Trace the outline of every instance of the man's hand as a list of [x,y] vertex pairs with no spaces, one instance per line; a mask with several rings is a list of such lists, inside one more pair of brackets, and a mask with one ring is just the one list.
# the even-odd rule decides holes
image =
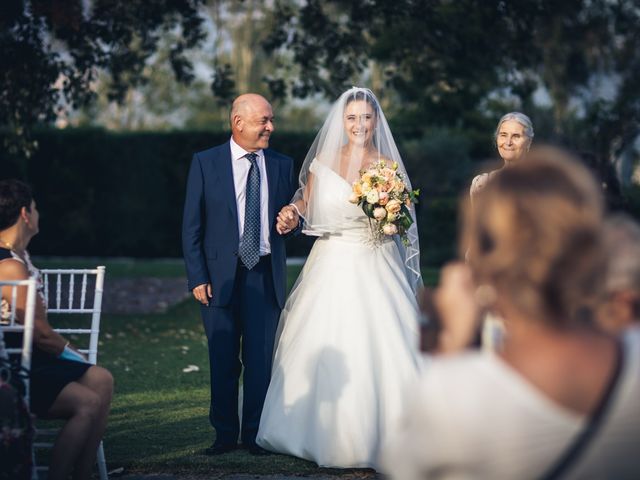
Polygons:
[[278,215],[277,220],[276,229],[279,234],[283,235],[288,233],[295,229],[298,225],[299,221],[299,216],[296,208],[291,205],[285,205],[281,210]]
[[209,301],[212,297],[212,287],[210,283],[202,284],[197,286],[192,290],[194,298],[202,304],[207,306],[209,305]]

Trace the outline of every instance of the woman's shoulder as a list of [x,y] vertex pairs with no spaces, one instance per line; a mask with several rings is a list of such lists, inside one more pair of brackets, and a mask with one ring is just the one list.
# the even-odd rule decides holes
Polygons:
[[[418,380],[412,389],[415,402],[413,410],[418,411],[431,430],[442,432],[450,430],[452,418],[469,425],[468,437],[475,437],[483,430],[478,427],[479,420],[476,412],[493,410],[495,403],[496,389],[500,390],[504,385],[496,379],[495,367],[487,355],[481,352],[470,351],[454,355],[433,358],[427,363]],[[472,403],[467,402],[469,398],[475,399]]]
[[473,178],[471,184],[473,185],[484,180],[488,179],[489,175],[488,171],[477,175]]
[[309,172],[318,174],[317,173],[319,166],[324,166],[320,160],[319,161],[319,156],[315,156],[311,161],[308,168]]
[[470,194],[473,195],[477,193],[484,188],[488,180],[494,176],[498,172],[495,169],[494,171],[482,173],[475,176],[471,183],[470,190]]
[[431,359],[421,375],[421,387],[428,390],[433,389],[441,390],[443,389],[462,390],[479,386],[482,387],[482,381],[480,385],[476,385],[476,379],[494,368],[489,356],[479,351],[470,351],[453,355],[441,356],[437,356]]
[[481,173],[483,174],[476,175],[473,179],[470,186],[469,192],[472,197],[480,191],[488,179],[488,173]]
[[7,279],[28,278],[28,271],[26,266],[22,260],[18,258],[8,249],[0,248],[0,279]]

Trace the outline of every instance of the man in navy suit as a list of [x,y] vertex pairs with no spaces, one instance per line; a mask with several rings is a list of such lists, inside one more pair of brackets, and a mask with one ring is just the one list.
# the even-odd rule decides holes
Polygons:
[[[211,386],[210,422],[216,431],[215,443],[204,451],[209,455],[223,454],[237,448],[239,433],[243,444],[253,454],[265,453],[255,443],[261,413],[270,378],[275,335],[280,313],[285,301],[286,275],[286,259],[284,236],[297,227],[299,217],[291,207],[285,208],[286,215],[276,213],[288,204],[296,189],[292,159],[267,149],[270,136],[274,130],[272,107],[266,99],[256,94],[244,94],[234,100],[230,115],[232,134],[229,142],[195,154],[189,171],[183,221],[182,238],[189,288],[201,306],[201,313],[208,342]],[[241,427],[238,412],[238,393],[240,372],[244,365],[243,385],[244,393]]]

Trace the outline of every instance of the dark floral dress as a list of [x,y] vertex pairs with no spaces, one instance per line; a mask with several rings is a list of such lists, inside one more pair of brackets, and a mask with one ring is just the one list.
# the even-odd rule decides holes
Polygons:
[[19,372],[9,364],[9,360],[4,348],[3,334],[0,327],[0,480],[27,480],[31,478],[32,464],[32,445],[34,434],[33,420],[23,395],[22,380],[19,376]]

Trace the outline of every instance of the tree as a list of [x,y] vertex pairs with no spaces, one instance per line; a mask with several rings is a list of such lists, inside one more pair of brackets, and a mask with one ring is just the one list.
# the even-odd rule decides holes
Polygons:
[[[177,81],[170,72],[170,64],[167,60],[175,40],[172,33],[164,35],[152,57],[148,59],[142,71],[145,84],[130,86],[121,101],[115,103],[108,98],[109,72],[102,72],[95,82],[96,101],[71,115],[68,123],[72,125],[101,125],[107,128],[133,130],[137,129],[210,128],[224,129],[228,127],[228,110],[232,99],[240,92],[257,92],[273,98],[269,93],[268,73],[287,61],[279,56],[269,56],[260,46],[272,28],[273,14],[271,6],[263,0],[249,0],[233,2],[221,0],[210,2],[199,11],[206,23],[208,35],[201,47],[189,52],[187,58],[193,65],[196,77],[188,86]],[[286,99],[276,95],[274,100],[279,126],[292,130],[317,127],[315,104],[307,106],[297,101],[286,105]]]
[[275,100],[284,99],[286,95],[281,95],[276,86],[269,83],[269,72],[278,68],[284,69],[288,65],[283,55],[273,55],[261,48],[268,35],[274,28],[275,14],[270,2],[263,0],[245,0],[233,2],[221,1],[214,1],[208,8],[208,12],[215,26],[214,41],[213,75],[212,91],[218,102],[226,107],[234,96],[242,92],[253,91],[267,95],[271,91]]
[[193,64],[195,79],[187,84],[177,80],[173,74],[169,58],[170,52],[175,40],[172,34],[168,34],[162,38],[154,55],[148,59],[142,72],[145,79],[143,84],[129,86],[125,95],[120,101],[114,101],[109,98],[110,80],[109,72],[101,72],[94,83],[95,98],[90,105],[74,110],[67,116],[58,116],[56,126],[98,126],[113,130],[133,131],[138,130],[173,130],[179,128],[219,128],[228,124],[228,107],[224,104],[224,109],[219,106],[211,93],[210,77],[202,73],[203,68],[211,64],[211,51],[205,48],[195,50],[189,53],[187,58]]
[[107,94],[111,100],[122,100],[131,85],[139,85],[146,81],[143,71],[147,61],[156,51],[160,38],[169,31],[176,39],[170,50],[168,59],[177,80],[189,83],[194,77],[191,64],[185,56],[185,52],[199,44],[205,36],[198,10],[203,0],[94,0],[90,3],[79,0],[4,0],[0,19],[0,122],[12,132],[4,146],[13,154],[28,157],[37,146],[30,135],[33,127],[40,122],[53,120],[59,112],[89,104],[95,96],[93,85],[100,71],[105,69],[111,75]]
[[[534,93],[540,89],[547,90],[552,100],[554,130],[557,136],[567,135],[565,126],[573,119],[581,119],[579,131],[586,132],[586,121],[604,137],[596,140],[585,135],[579,137],[601,155],[611,153],[640,132],[640,77],[637,72],[640,61],[640,11],[635,0],[455,0],[307,0],[302,3],[283,0],[276,3],[277,22],[264,45],[268,51],[289,51],[299,72],[291,78],[290,71],[275,74],[271,81],[285,91],[303,97],[319,92],[331,98],[372,72],[383,72],[383,96],[395,95],[396,122],[416,126],[423,131],[427,123],[486,128],[486,106],[497,99],[514,99],[521,105],[531,105]],[[596,94],[598,81],[615,85],[614,93],[608,97]]]
[[[603,159],[619,154],[620,150],[631,143],[640,132],[640,38],[638,27],[640,23],[640,10],[636,1],[620,0],[570,0],[560,3],[547,0],[540,3],[531,36],[531,44],[538,52],[534,62],[521,64],[520,68],[533,76],[539,71],[539,84],[547,88],[553,100],[552,106],[554,130],[558,137],[570,137],[571,142],[587,146]],[[572,117],[578,117],[577,131],[568,132]]]
[[[434,122],[456,123],[463,116],[470,115],[480,101],[513,71],[514,43],[523,28],[514,25],[503,7],[504,2],[496,0],[423,1],[407,0],[337,0],[331,1],[309,0],[300,9],[289,2],[278,2],[277,12],[280,20],[265,45],[268,50],[290,50],[301,74],[288,81],[285,75],[282,79],[295,96],[305,96],[319,92],[334,97],[353,83],[359,81],[374,61],[383,72],[385,87],[398,93],[404,114],[412,118],[426,112]],[[526,17],[517,20],[524,23]]]

